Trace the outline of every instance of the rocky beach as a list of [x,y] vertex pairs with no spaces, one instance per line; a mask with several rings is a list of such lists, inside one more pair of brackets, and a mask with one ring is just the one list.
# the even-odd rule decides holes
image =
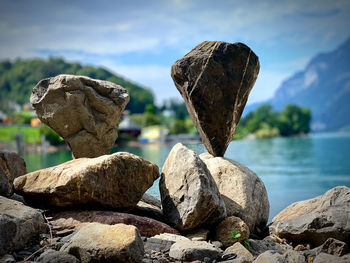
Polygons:
[[[122,87],[106,81],[96,80],[81,76],[61,75],[40,81],[32,92],[31,103],[41,121],[49,126],[65,139],[75,159],[56,166],[28,173],[23,159],[14,152],[0,151],[0,262],[8,263],[17,262],[145,262],[216,262],[237,263],[294,262],[309,263],[350,262],[350,188],[343,186],[332,188],[321,196],[291,204],[275,216],[268,225],[270,207],[268,196],[264,183],[256,173],[237,161],[225,158],[225,151],[231,141],[260,68],[259,59],[249,47],[241,43],[230,43],[215,41],[206,41],[197,46],[181,59],[174,63],[171,72],[175,85],[184,99],[188,110],[208,152],[199,155],[179,142],[172,148],[161,170],[155,164],[128,152],[110,153],[117,135],[117,124],[124,109],[130,98],[126,90]],[[159,177],[160,200],[145,194]]]

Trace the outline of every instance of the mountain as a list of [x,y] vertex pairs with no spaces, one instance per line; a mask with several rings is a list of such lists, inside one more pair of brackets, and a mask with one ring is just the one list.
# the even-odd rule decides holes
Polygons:
[[[311,126],[313,131],[335,131],[350,126],[350,38],[335,50],[327,53],[320,54],[312,58],[304,70],[296,73],[284,81],[275,93],[272,99],[265,102],[270,104],[277,110],[282,110],[288,104],[296,104],[310,109],[312,113],[312,124]],[[260,103],[247,106],[247,112],[252,110],[263,103]]]
[[84,66],[78,63],[69,63],[60,58],[49,58],[48,60],[38,59],[32,59],[24,60],[18,59],[12,62],[8,60],[2,61],[0,63],[0,110],[7,111],[9,110],[9,105],[17,104],[21,105],[29,103],[29,97],[34,86],[42,79],[55,76],[61,74],[65,74],[82,75],[97,79],[110,81],[120,85],[126,89],[127,89],[130,95],[130,101],[126,107],[128,109],[133,113],[142,113],[148,104],[154,104],[154,98],[152,93],[150,90],[110,72],[102,67]]

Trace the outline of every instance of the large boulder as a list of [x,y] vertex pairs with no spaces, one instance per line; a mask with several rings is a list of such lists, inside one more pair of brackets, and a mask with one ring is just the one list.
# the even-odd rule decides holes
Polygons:
[[141,235],[149,237],[163,233],[179,234],[177,230],[174,229],[166,224],[150,218],[138,216],[133,214],[110,211],[79,210],[69,210],[67,211],[54,211],[48,214],[53,218],[50,222],[56,229],[80,229],[84,226],[90,223],[98,223],[111,225],[121,223],[129,225],[133,225],[139,229]]
[[188,230],[193,229],[202,225],[209,225],[214,224],[226,217],[226,211],[225,206],[217,187],[206,166],[195,152],[190,150],[180,143],[178,143],[172,149],[168,157],[163,166],[161,178],[159,183],[163,212],[166,219],[179,230]]
[[137,228],[130,225],[121,224],[111,225],[113,226],[96,223],[92,223],[85,226],[71,238],[69,242],[60,249],[78,258],[82,263],[97,262],[123,262],[127,263],[142,262],[144,251],[143,243],[139,232]]
[[49,126],[59,134],[68,144],[72,151],[75,158],[88,157],[95,157],[110,153],[117,137],[117,125],[124,109],[129,100],[129,96],[126,90],[120,86],[110,82],[106,81],[97,80],[82,76],[64,75],[58,75],[58,76],[41,80],[33,89],[30,101],[37,114],[41,121]]
[[17,201],[13,200],[0,196],[0,255],[2,255],[9,251],[20,249],[24,248],[29,241],[40,234],[46,232],[47,228],[43,217],[40,212]]
[[228,43],[216,41],[205,41],[197,46],[182,58],[174,63],[171,70],[171,75],[176,87],[179,91],[184,99],[189,113],[195,125],[201,136],[205,146],[212,155],[217,156],[223,156],[229,144],[233,139],[234,133],[239,121],[251,90],[257,78],[260,66],[258,58],[251,49],[242,43]]
[[157,166],[135,155],[123,152],[119,152],[111,155],[106,155],[95,158],[85,158],[75,159],[57,166],[33,172],[17,178],[14,183],[16,192],[24,196],[29,203],[62,207],[76,205],[97,205],[107,207],[129,209],[135,207],[145,192],[159,176],[159,171]]
[[11,152],[4,150],[0,150],[0,195],[2,195],[8,197],[12,195],[13,193],[13,183],[14,179],[18,177],[27,173],[25,161],[17,154],[13,152]]
[[[336,187],[328,191],[325,195],[308,200],[296,203],[288,207],[274,218],[272,225],[269,226],[270,233],[293,242],[297,244],[302,243],[309,243],[314,246],[318,246],[325,242],[329,238],[334,238],[341,241],[349,242],[350,238],[350,226],[349,222],[350,208],[350,188],[343,186],[341,187]],[[298,215],[294,216],[294,211]]]
[[208,153],[204,153],[200,155],[200,157],[206,165],[217,185],[224,201],[226,206],[227,216],[236,216],[241,218],[248,226],[251,233],[259,233],[266,225],[268,219],[270,206],[266,189],[264,184],[260,178],[252,171],[243,165],[235,161],[226,158],[218,157],[214,157]]

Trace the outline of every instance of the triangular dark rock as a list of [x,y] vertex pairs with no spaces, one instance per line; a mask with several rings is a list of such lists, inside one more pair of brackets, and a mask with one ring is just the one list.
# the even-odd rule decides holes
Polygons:
[[236,43],[232,44],[224,42],[214,41],[205,41],[197,46],[190,52],[181,59],[175,62],[172,67],[171,75],[177,88],[186,102],[186,106],[193,121],[202,138],[205,146],[210,153],[215,156],[223,156],[229,144],[233,138],[234,133],[241,116],[251,90],[257,78],[260,66],[258,58],[251,49],[242,43]]

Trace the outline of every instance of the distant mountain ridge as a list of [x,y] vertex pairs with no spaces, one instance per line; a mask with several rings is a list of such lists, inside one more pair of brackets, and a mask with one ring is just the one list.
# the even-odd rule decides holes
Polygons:
[[[274,97],[264,103],[269,103],[277,110],[281,110],[288,104],[296,104],[300,106],[307,107],[312,111],[312,131],[335,131],[350,126],[350,38],[335,50],[327,53],[322,53],[311,59],[305,69],[296,73],[284,81],[275,93]],[[254,109],[263,103],[258,103],[247,106],[246,113]]]

